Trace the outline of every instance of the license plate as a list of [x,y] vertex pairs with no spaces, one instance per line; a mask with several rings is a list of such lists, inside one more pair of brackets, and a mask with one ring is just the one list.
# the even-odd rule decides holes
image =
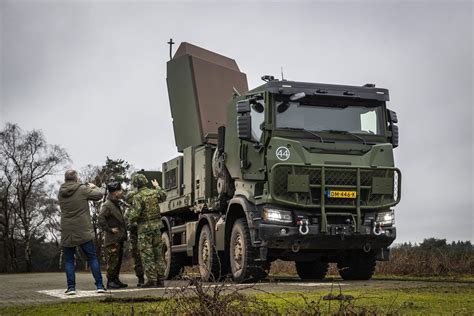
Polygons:
[[357,193],[354,191],[336,191],[332,190],[326,192],[328,198],[343,198],[354,199],[357,197]]

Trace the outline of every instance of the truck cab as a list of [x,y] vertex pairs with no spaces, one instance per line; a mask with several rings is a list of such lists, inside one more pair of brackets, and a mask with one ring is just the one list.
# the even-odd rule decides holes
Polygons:
[[[231,176],[235,181],[235,197],[249,201],[247,225],[252,226],[250,238],[260,246],[260,259],[270,261],[277,259],[292,260],[302,267],[317,265],[315,261],[335,262],[345,265],[353,257],[366,258],[367,264],[375,266],[375,259],[388,260],[388,247],[396,237],[393,207],[400,201],[401,173],[394,165],[393,149],[398,146],[398,132],[396,113],[386,108],[386,103],[389,99],[388,90],[377,88],[370,83],[360,87],[273,80],[229,104],[226,134],[226,153],[227,165]],[[369,278],[371,273],[351,272],[346,266],[344,276],[356,278]],[[300,268],[299,275],[305,279],[307,268]]]

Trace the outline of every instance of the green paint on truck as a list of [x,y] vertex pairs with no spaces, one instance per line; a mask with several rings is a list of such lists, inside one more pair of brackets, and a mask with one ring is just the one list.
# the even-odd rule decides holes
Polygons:
[[235,60],[183,42],[167,65],[167,82],[176,143],[179,156],[163,164],[162,182],[168,198],[160,205],[163,221],[163,252],[168,279],[179,274],[186,265],[199,265],[203,280],[219,279],[229,275],[237,282],[255,281],[266,277],[272,260],[280,259],[294,261],[301,279],[323,279],[329,262],[336,262],[344,279],[371,279],[377,260],[388,260],[390,246],[396,237],[394,209],[401,199],[401,171],[395,167],[393,151],[398,145],[398,119],[395,112],[388,109],[389,91],[371,84],[352,86],[279,80],[264,75],[264,84],[249,91],[245,74],[240,71]]

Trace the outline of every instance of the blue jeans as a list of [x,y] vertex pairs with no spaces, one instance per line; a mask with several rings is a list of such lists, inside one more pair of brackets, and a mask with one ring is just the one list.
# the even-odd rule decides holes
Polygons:
[[[100,264],[97,257],[94,242],[90,241],[79,246],[85,254],[87,256],[87,260],[92,273],[95,280],[95,284],[97,288],[103,287],[103,282],[100,268]],[[76,247],[63,247],[63,251],[65,263],[65,270],[67,278],[67,284],[68,288],[75,288],[75,253]]]

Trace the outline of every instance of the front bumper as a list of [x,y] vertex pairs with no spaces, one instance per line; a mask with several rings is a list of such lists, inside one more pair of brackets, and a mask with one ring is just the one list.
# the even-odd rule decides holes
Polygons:
[[258,226],[258,238],[261,242],[260,247],[264,247],[268,249],[290,249],[295,246],[302,250],[341,250],[370,248],[371,249],[380,249],[388,247],[396,238],[396,227],[384,228],[384,233],[376,236],[370,226],[362,226],[360,232],[356,233],[352,231],[350,226],[338,225],[328,225],[328,232],[321,233],[319,225],[308,225],[309,231],[307,235],[302,235],[297,226],[288,226],[265,223],[261,222]]

